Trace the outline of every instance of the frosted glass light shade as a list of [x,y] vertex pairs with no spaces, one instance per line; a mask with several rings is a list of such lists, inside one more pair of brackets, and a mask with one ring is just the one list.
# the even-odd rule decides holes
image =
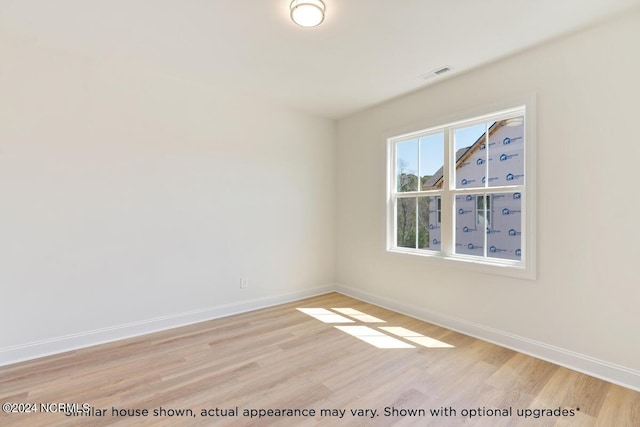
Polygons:
[[293,0],[290,5],[291,15],[291,19],[297,24],[304,27],[313,27],[318,25],[324,21],[325,5],[322,0]]

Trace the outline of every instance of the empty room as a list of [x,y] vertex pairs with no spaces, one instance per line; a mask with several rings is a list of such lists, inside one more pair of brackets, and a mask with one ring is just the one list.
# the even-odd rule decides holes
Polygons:
[[640,0],[457,0],[0,0],[0,426],[278,426],[434,426],[637,427],[640,423],[640,146],[636,124],[640,110]]

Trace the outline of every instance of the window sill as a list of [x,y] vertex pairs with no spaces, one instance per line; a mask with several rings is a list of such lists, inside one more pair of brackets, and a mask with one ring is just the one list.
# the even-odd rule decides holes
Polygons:
[[434,263],[448,267],[459,268],[488,274],[492,274],[523,279],[534,280],[536,279],[534,270],[527,267],[523,262],[507,260],[481,258],[472,256],[445,254],[439,252],[406,248],[388,248],[387,252],[397,255],[408,255],[420,257]]

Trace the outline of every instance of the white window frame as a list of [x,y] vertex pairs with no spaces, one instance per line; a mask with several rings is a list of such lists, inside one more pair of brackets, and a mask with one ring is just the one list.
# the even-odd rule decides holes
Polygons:
[[[387,251],[396,254],[420,256],[434,262],[488,273],[528,279],[536,279],[535,211],[536,181],[535,170],[536,136],[535,97],[530,97],[516,103],[510,103],[505,107],[485,107],[477,112],[457,116],[436,126],[428,126],[416,131],[387,137]],[[456,189],[454,180],[456,164],[454,134],[455,129],[489,121],[495,119],[505,119],[524,115],[524,157],[524,169],[525,181],[523,185],[509,186],[486,187]],[[521,192],[522,227],[521,244],[523,251],[522,260],[511,260],[455,253],[455,194],[484,194],[507,193]],[[396,147],[398,143],[439,132],[444,132],[444,151],[443,184],[442,189],[406,192],[401,193],[397,192]],[[422,249],[398,247],[396,234],[397,214],[396,205],[398,198],[403,196],[416,197],[441,196],[441,251]]]

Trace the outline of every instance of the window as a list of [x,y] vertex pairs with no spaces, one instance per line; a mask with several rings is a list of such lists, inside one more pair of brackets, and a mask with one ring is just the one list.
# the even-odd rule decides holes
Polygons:
[[388,139],[389,175],[388,195],[387,250],[394,252],[421,255],[486,271],[531,278],[535,277],[534,258],[533,199],[534,195],[533,132],[532,108],[525,105],[438,126]]

